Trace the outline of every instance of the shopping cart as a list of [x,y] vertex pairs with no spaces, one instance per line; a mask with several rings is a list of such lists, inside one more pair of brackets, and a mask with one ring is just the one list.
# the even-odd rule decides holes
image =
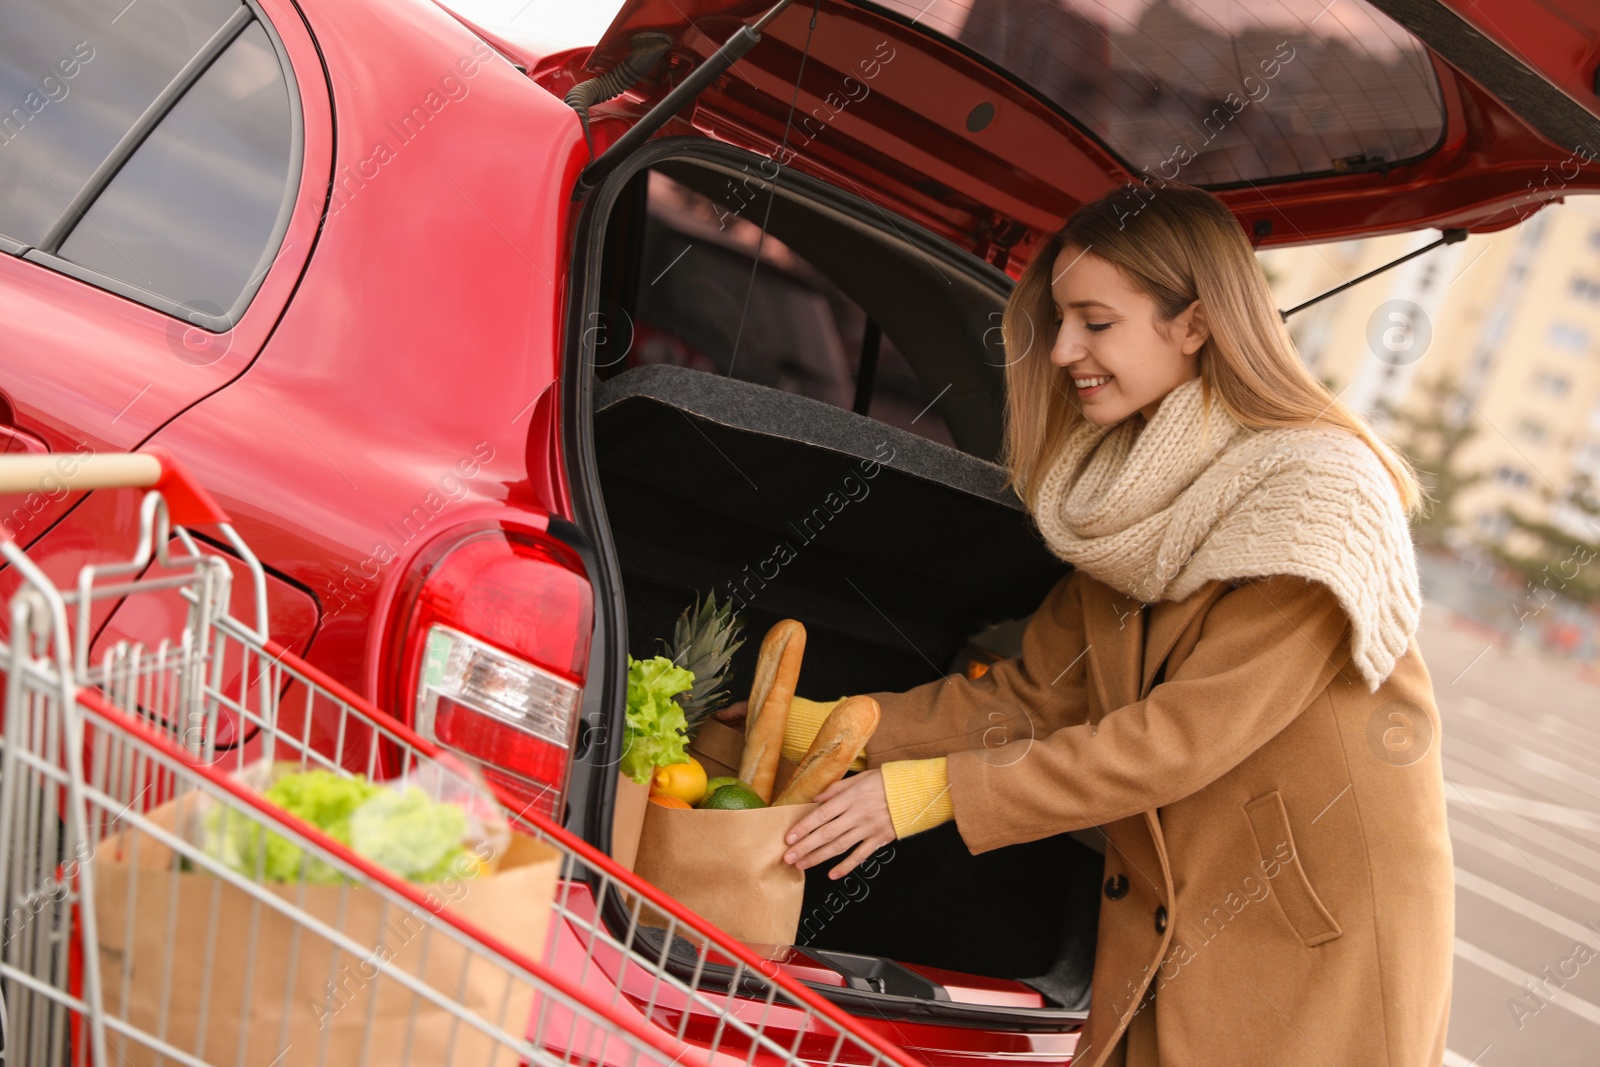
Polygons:
[[[0,659],[5,678],[0,780],[0,861],[4,861],[5,943],[0,955],[5,1063],[13,1067],[163,1063],[188,1065],[573,1064],[708,1067],[797,1063],[911,1067],[911,1061],[871,1029],[575,837],[499,792],[495,795],[516,830],[554,851],[559,873],[543,948],[531,955],[465,916],[463,909],[395,875],[271,804],[234,776],[264,760],[386,781],[452,763],[437,747],[276,643],[268,634],[265,571],[223,513],[167,453],[90,457],[0,457],[0,493],[33,492],[48,475],[75,489],[145,488],[132,558],[83,568],[67,591],[0,533],[14,585]],[[214,856],[174,823],[172,813],[197,804],[280,837],[335,873],[332,887],[267,883]],[[93,638],[109,607],[139,597],[183,599],[181,634],[145,645],[124,638],[90,658]],[[249,623],[231,614],[233,568],[189,531],[209,524],[250,576]],[[315,1032],[294,1023],[308,981],[325,998]],[[331,1023],[335,1005],[359,1016],[357,1051],[344,1047]],[[347,919],[377,903],[382,927],[357,931]],[[133,966],[133,943],[153,941],[159,967]],[[229,1023],[219,1048],[217,1020]]]

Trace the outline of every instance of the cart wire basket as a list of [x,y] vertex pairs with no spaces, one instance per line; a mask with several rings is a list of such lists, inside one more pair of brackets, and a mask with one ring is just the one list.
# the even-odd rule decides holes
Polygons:
[[[855,1017],[491,783],[495,804],[515,832],[495,875],[414,884],[263,798],[240,773],[264,765],[393,783],[427,769],[485,788],[467,766],[274,641],[267,632],[266,572],[222,511],[167,452],[155,448],[118,456],[0,456],[0,494],[35,491],[48,475],[81,490],[143,489],[132,556],[85,567],[63,588],[1,532],[9,604],[0,659],[5,684],[0,764],[0,846],[5,912],[0,968],[2,1060],[9,1067],[169,1064],[202,1067],[585,1065],[717,1067],[794,1064],[914,1067],[873,1023]],[[93,642],[114,607],[149,596],[176,603],[177,638]],[[205,834],[221,825],[261,845],[245,863]],[[297,878],[275,881],[263,876],[273,850],[286,850]],[[236,565],[253,585],[242,592],[252,623],[230,614]],[[205,551],[189,528],[202,526],[231,551]]]

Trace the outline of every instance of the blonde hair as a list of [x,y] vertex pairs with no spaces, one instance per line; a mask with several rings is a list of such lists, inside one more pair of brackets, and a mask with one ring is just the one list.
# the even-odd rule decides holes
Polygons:
[[1244,427],[1260,429],[1329,425],[1357,434],[1377,455],[1393,479],[1407,516],[1419,511],[1425,498],[1411,463],[1310,373],[1297,353],[1256,256],[1238,221],[1219,197],[1183,182],[1131,183],[1079,208],[1060,229],[1043,241],[1008,298],[1001,326],[1007,357],[1005,435],[1002,460],[1008,472],[1008,484],[1033,511],[1044,466],[1084,416],[1072,398],[1063,372],[1048,359],[1053,342],[1052,272],[1059,252],[1071,244],[1116,266],[1132,286],[1154,300],[1160,330],[1198,298],[1210,335],[1198,351],[1202,398],[1207,411],[1215,398]]

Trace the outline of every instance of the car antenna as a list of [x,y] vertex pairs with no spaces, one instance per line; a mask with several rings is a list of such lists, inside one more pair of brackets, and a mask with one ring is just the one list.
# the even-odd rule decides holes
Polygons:
[[582,171],[575,186],[574,199],[581,198],[623,159],[678,113],[688,103],[760,41],[760,31],[788,6],[793,0],[780,0],[752,24],[743,26],[700,65],[695,68],[643,117]]
[[1469,235],[1466,228],[1457,227],[1441,230],[1441,237],[1433,242],[1310,299],[1286,311],[1279,311],[1281,320],[1287,321],[1288,316],[1372,277],[1442,245],[1456,243],[1465,239]]

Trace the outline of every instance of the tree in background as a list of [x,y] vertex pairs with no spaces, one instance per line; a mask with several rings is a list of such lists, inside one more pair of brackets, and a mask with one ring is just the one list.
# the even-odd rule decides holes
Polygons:
[[1398,407],[1381,398],[1376,403],[1392,428],[1392,443],[1404,452],[1416,468],[1419,480],[1431,502],[1413,522],[1413,536],[1419,548],[1438,550],[1453,547],[1447,534],[1457,526],[1454,504],[1465,489],[1488,476],[1482,471],[1463,472],[1455,462],[1460,448],[1480,431],[1453,382],[1442,373],[1418,383],[1412,392],[1414,403]]
[[1500,545],[1489,546],[1496,557],[1527,580],[1530,590],[1542,600],[1558,594],[1585,605],[1600,603],[1600,497],[1587,474],[1579,474],[1563,496],[1562,503],[1586,516],[1588,528],[1597,532],[1593,539],[1585,539],[1551,523],[1536,521],[1508,509],[1507,514],[1515,528],[1531,536],[1538,546],[1529,555],[1513,554]]

